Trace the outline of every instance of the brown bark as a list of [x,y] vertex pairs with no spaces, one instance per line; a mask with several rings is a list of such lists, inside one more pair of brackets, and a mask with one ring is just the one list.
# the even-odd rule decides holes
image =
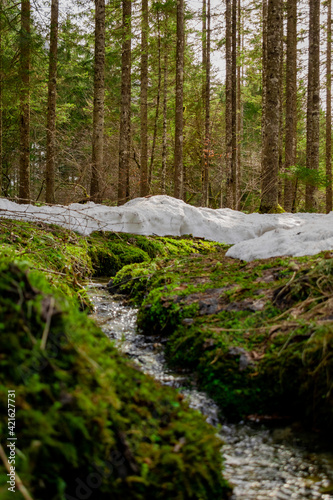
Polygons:
[[225,119],[225,132],[226,146],[225,156],[226,154],[225,164],[227,181],[226,206],[232,209],[233,205],[233,185],[232,154],[232,15],[231,0],[226,0],[226,70],[225,93],[226,98]]
[[95,47],[94,70],[94,98],[93,121],[92,156],[92,170],[90,192],[90,196],[93,201],[98,203],[102,201],[101,184],[101,178],[103,167],[104,128],[104,96],[105,86],[104,82],[105,62],[105,0],[95,0]]
[[30,47],[31,43],[30,38],[30,0],[22,0],[21,5],[21,20],[20,43],[20,79],[21,83],[20,94],[20,159],[19,182],[19,203],[29,203],[31,198],[30,189],[30,65],[31,51]]
[[241,33],[242,29],[241,2],[241,0],[238,0],[237,12],[238,18],[237,23],[238,27],[237,46],[237,54],[238,58],[237,71],[237,121],[236,125],[237,141],[237,165],[236,170],[237,184],[236,207],[235,205],[236,210],[240,210],[240,202],[242,194],[241,185],[242,187],[242,179],[241,156],[242,126],[242,108],[241,85],[241,61],[240,63],[241,51],[242,37]]
[[140,161],[141,167],[140,190],[140,195],[145,196],[149,194],[148,173],[148,126],[147,103],[148,77],[148,0],[142,0],[142,11],[141,34],[141,76],[140,99],[140,132],[141,148]]
[[[309,27],[309,43],[308,82],[307,109],[307,135],[306,158],[306,167],[311,171],[318,171],[319,165],[319,82],[319,72],[320,42],[320,2],[317,0],[310,0]],[[305,207],[307,211],[312,211],[315,207],[315,198],[316,188],[315,183],[312,179],[306,186]]]
[[331,122],[332,118],[331,105],[331,88],[332,84],[331,75],[331,55],[332,33],[331,4],[331,0],[327,0],[327,40],[326,63],[326,175],[327,179],[326,194],[326,213],[332,211],[332,160],[331,156],[332,150],[331,144],[332,126]]
[[166,195],[166,181],[167,159],[167,105],[168,83],[168,59],[167,44],[166,44],[164,55],[163,81],[163,121],[162,144],[162,181],[161,185],[162,193]]
[[[296,141],[297,113],[297,34],[297,0],[287,0],[287,43],[286,66],[286,109],[285,140],[285,171],[288,176],[288,170],[296,164],[296,150],[297,146]],[[294,182],[286,176],[284,184],[284,209],[288,212],[292,211],[294,192]]]
[[263,0],[262,11],[262,27],[263,31],[262,48],[262,109],[261,132],[261,170],[263,173],[264,167],[264,154],[263,150],[264,146],[265,119],[266,105],[266,90],[267,80],[266,76],[267,70],[267,18],[268,0]]
[[3,24],[2,1],[0,1],[0,198],[2,194],[2,184],[3,162],[3,120],[2,116],[3,96],[3,74],[2,59],[3,55],[2,36]]
[[174,197],[179,198],[183,198],[183,90],[184,68],[184,44],[185,40],[184,35],[184,0],[177,0],[177,36],[176,59],[176,100],[175,123],[175,142],[174,165]]
[[[283,149],[284,141],[283,118],[283,95],[284,87],[283,89],[284,73],[284,44],[283,40],[284,36],[284,27],[283,25],[284,9],[282,9],[282,20],[280,28],[280,42],[281,46],[280,51],[281,54],[280,59],[280,72],[279,79],[280,77],[279,100],[280,109],[279,128],[279,174],[283,169]],[[283,184],[282,180],[279,175],[278,182],[278,204],[281,206],[283,203]]]
[[267,55],[265,72],[266,74],[266,100],[263,137],[264,141],[263,148],[263,160],[262,183],[261,201],[260,210],[261,213],[273,212],[277,210],[278,202],[278,180],[279,158],[279,144],[280,106],[279,91],[281,83],[280,78],[281,38],[282,8],[282,4],[281,0],[268,0],[267,21]]
[[162,68],[161,67],[161,43],[160,22],[159,11],[157,11],[158,40],[158,83],[156,101],[156,107],[154,125],[154,129],[152,146],[150,162],[149,169],[149,186],[151,186],[153,175],[153,168],[154,164],[155,152],[157,137],[158,122],[160,105],[161,85],[162,78],[161,75]]
[[205,79],[205,131],[204,160],[203,177],[203,181],[202,204],[207,207],[209,204],[209,166],[211,145],[210,134],[210,71],[211,67],[210,56],[210,50],[211,46],[210,42],[211,30],[210,0],[207,0],[207,13],[206,32],[206,36]]
[[46,203],[55,203],[55,169],[56,147],[56,102],[57,80],[57,56],[58,34],[58,0],[52,0],[51,7],[50,45],[49,56],[48,99],[47,124],[46,165],[46,173],[45,177],[46,183]]
[[120,127],[119,150],[119,167],[118,190],[118,205],[124,204],[129,198],[129,171],[130,149],[130,135],[131,131],[130,127],[131,87],[131,0],[122,0],[123,12],[123,31],[122,54],[122,72],[121,95],[121,108]]
[[[207,57],[207,4],[206,0],[203,0],[202,5],[202,95],[201,100],[202,118],[201,116],[202,122],[205,122],[206,106],[206,79]],[[204,207],[205,205],[205,164],[207,160],[207,150],[208,146],[206,143],[205,129],[203,132],[201,164],[201,185],[202,197],[201,202]]]
[[232,196],[232,208],[236,210],[237,200],[237,185],[238,181],[237,176],[237,100],[236,102],[237,96],[237,0],[232,0],[232,88],[231,92],[232,96],[232,185],[233,189]]

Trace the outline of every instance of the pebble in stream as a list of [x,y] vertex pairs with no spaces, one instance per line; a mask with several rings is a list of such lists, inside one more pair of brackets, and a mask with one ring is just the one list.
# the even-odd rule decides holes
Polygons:
[[218,427],[220,436],[224,443],[222,451],[225,461],[224,475],[235,488],[231,500],[308,500],[333,500],[333,494],[325,494],[324,491],[333,486],[333,456],[310,453],[298,446],[276,441],[275,433],[265,428],[260,429],[244,424],[219,424],[217,405],[203,393],[194,389],[183,389],[184,385],[189,385],[188,377],[174,373],[166,368],[162,346],[154,336],[150,338],[136,333],[136,320],[137,310],[114,299],[103,286],[95,284],[88,292],[95,308],[95,319],[109,338],[115,341],[117,348],[137,363],[144,372],[151,375],[165,385],[181,388],[191,407],[204,414],[208,423]]

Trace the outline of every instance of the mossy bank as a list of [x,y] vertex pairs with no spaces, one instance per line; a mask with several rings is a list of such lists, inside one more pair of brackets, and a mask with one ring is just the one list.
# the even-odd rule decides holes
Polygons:
[[[218,246],[199,241],[140,237],[131,235],[95,234],[88,238],[82,238],[71,232],[55,227],[1,220],[0,283],[0,403],[1,410],[0,432],[5,438],[8,434],[7,407],[7,390],[15,390],[16,422],[16,472],[33,498],[38,500],[107,499],[224,499],[229,489],[221,474],[221,443],[200,415],[188,408],[174,390],[162,386],[139,371],[115,349],[106,337],[81,309],[90,308],[81,280],[95,273],[115,274],[126,263],[149,263],[152,257],[214,251]],[[0,495],[2,499],[23,498],[17,487],[14,495],[8,490],[7,473],[2,460],[0,464]]]
[[329,251],[314,257],[269,259],[247,263],[225,257],[225,249],[210,255],[192,255],[168,259],[158,259],[148,265],[139,264],[123,268],[113,280],[112,287],[130,295],[133,301],[140,304],[138,324],[143,333],[161,335],[167,338],[166,351],[169,364],[175,367],[187,368],[193,371],[201,388],[207,391],[219,405],[223,414],[232,419],[284,419],[288,421],[298,421],[315,430],[325,431],[326,440],[332,440],[333,407],[333,255]]

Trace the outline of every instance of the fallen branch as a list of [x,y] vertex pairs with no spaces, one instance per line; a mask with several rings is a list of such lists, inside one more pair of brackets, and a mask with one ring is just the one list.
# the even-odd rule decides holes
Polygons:
[[[24,498],[26,500],[33,500],[32,496],[30,494],[22,482],[17,472],[15,470],[15,483],[18,489]],[[7,457],[3,448],[1,444],[0,445],[0,456],[3,463],[8,473],[12,473],[11,472]]]
[[54,303],[55,305],[54,297],[51,297],[49,305],[49,309],[47,315],[46,322],[42,336],[42,338],[40,348],[41,350],[45,350],[47,339],[49,333],[51,321],[54,309]]

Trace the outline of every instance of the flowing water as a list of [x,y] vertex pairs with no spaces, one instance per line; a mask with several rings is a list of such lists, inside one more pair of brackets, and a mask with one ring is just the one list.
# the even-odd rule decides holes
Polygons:
[[163,353],[163,338],[149,337],[136,333],[136,320],[137,310],[129,306],[122,300],[109,294],[106,287],[101,284],[96,283],[89,286],[89,294],[95,308],[94,317],[106,334],[124,354],[133,359],[143,372],[151,375],[162,383],[176,388],[184,394],[192,408],[199,410],[206,418],[207,422],[216,427],[223,444],[222,450],[225,461],[224,475],[234,487],[232,500],[267,500],[271,499],[282,500],[294,499],[298,500],[311,499],[333,500],[333,453],[314,451],[313,443],[305,448],[303,437],[297,436],[289,428],[275,429],[248,425],[242,422],[237,425],[219,421],[217,405],[208,396],[197,390],[189,374],[171,371],[167,368]]

